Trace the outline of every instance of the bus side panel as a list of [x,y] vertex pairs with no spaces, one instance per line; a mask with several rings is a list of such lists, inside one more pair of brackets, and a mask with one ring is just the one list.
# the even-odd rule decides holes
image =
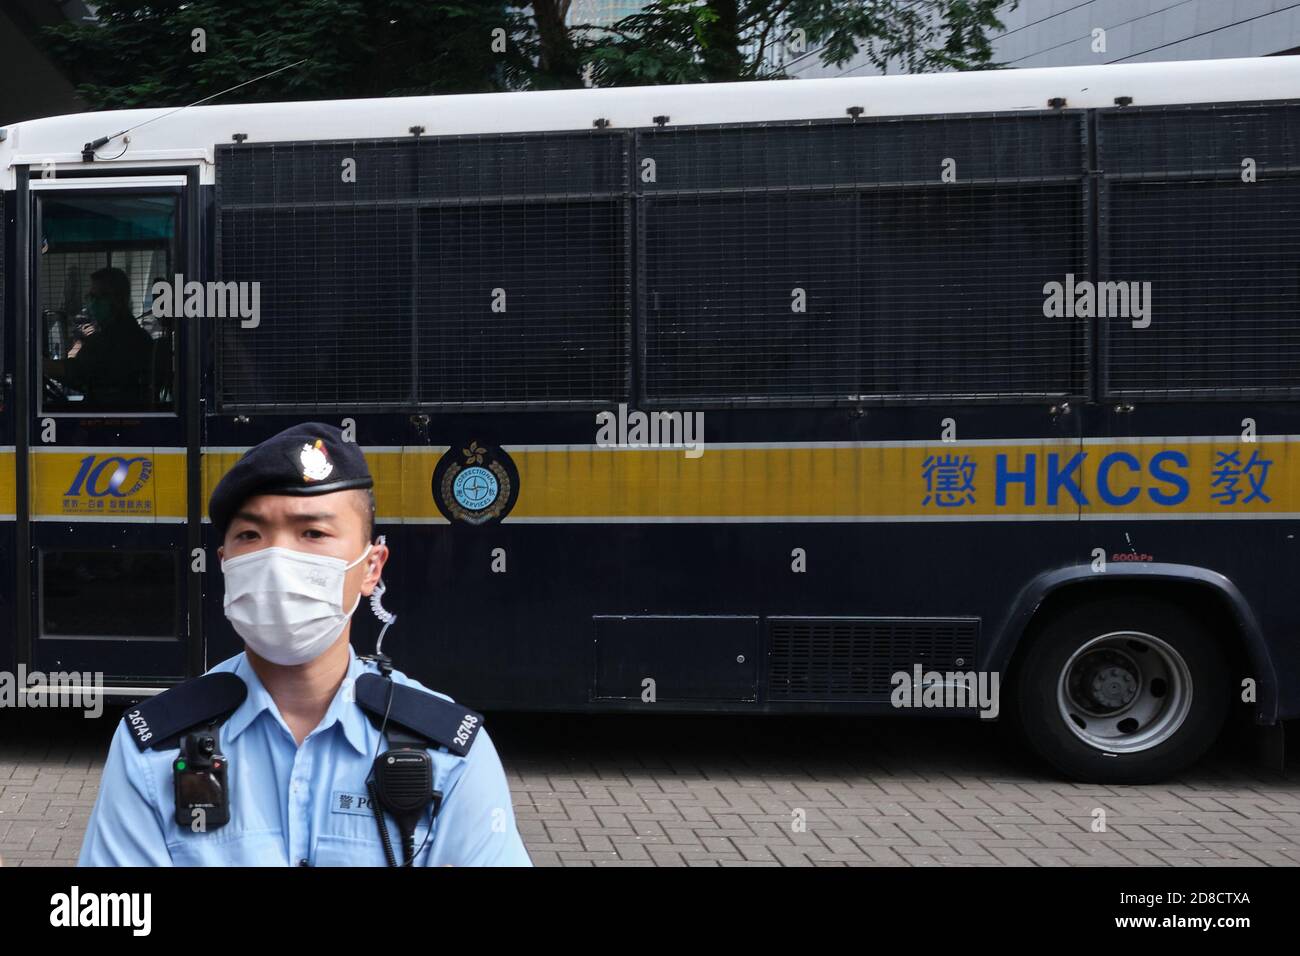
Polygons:
[[[474,705],[492,708],[607,709],[644,706],[636,692],[645,678],[655,682],[656,703],[669,710],[888,710],[889,677],[855,672],[884,664],[910,673],[912,663],[983,670],[982,647],[970,647],[976,656],[924,657],[936,650],[919,642],[885,647],[856,643],[818,657],[773,656],[772,627],[787,618],[908,618],[914,626],[941,619],[1000,620],[1017,590],[1042,570],[1044,553],[1064,556],[1074,550],[1077,522],[924,525],[848,522],[787,524],[501,525],[488,535],[452,527],[408,528],[389,536],[404,561],[418,569],[415,589],[400,600],[413,610],[392,628],[384,649],[421,681]],[[644,655],[645,673],[632,673],[623,697],[597,696],[598,626],[593,618],[665,616],[664,638],[698,615],[717,621],[717,641],[670,646],[671,656]],[[679,694],[662,673],[682,657],[719,676],[715,693]],[[736,661],[734,618],[758,618],[743,661]],[[833,675],[818,682],[816,673],[782,686],[801,665],[809,671],[844,668],[842,691]],[[756,698],[734,692],[757,655]],[[497,548],[506,555],[506,571],[491,572]],[[806,556],[806,571],[793,570],[796,549]],[[721,666],[729,660],[736,669],[730,680]]]
[[[766,711],[846,710],[887,711],[890,675],[918,664],[1006,671],[1006,654],[990,652],[1021,595],[1038,576],[1061,568],[1092,569],[1099,550],[1109,571],[1087,579],[1101,587],[1120,579],[1132,565],[1150,562],[1206,568],[1234,581],[1260,622],[1281,690],[1281,716],[1300,716],[1300,648],[1288,638],[1300,628],[1300,613],[1289,599],[1300,499],[1290,441],[1262,436],[1260,449],[1275,464],[1264,486],[1271,502],[1229,505],[1213,497],[1217,455],[1232,448],[1230,425],[1253,412],[1274,436],[1300,434],[1300,413],[1290,405],[1151,405],[1129,412],[1085,411],[1081,439],[1034,411],[953,410],[972,442],[955,448],[976,463],[975,500],[942,513],[926,500],[927,424],[944,417],[943,409],[878,411],[871,426],[846,427],[844,412],[707,413],[705,455],[690,461],[679,451],[596,450],[588,415],[436,416],[422,435],[398,415],[357,416],[358,434],[376,476],[378,527],[392,549],[384,606],[400,615],[385,642],[398,667],[437,690],[486,708],[617,710],[642,707],[646,679],[659,709]],[[443,455],[469,441],[504,447],[519,469],[518,501],[502,524],[449,523],[435,505],[432,472]],[[215,535],[204,526],[211,562],[206,580],[207,666],[238,652],[241,645],[222,615]],[[260,417],[243,426],[222,415],[209,421],[212,446],[243,448],[302,418]],[[379,626],[365,605],[354,615],[353,638],[359,653],[371,653]],[[224,452],[205,458],[205,496],[236,455]],[[694,467],[717,476],[729,498],[691,477]],[[609,464],[617,455],[625,467],[648,454],[635,480]],[[820,458],[844,443],[860,443],[848,460]],[[808,515],[831,506],[849,509],[835,520],[810,520]],[[1171,451],[1186,457],[1186,466],[1156,466]],[[789,445],[735,457],[737,446],[782,445]],[[855,618],[841,627],[794,619]],[[818,473],[822,461],[838,461],[843,473]],[[1137,463],[1104,469],[1107,458]],[[1084,521],[1070,514],[1077,493]]]
[[[961,422],[983,445],[971,453],[985,489],[975,501],[927,501],[924,480],[940,410],[911,408],[878,412],[869,425],[844,410],[705,412],[706,448],[697,459],[678,449],[603,449],[592,446],[595,425],[551,415],[433,417],[429,440],[450,443],[405,456],[401,496],[380,494],[380,530],[387,533],[398,584],[384,600],[399,616],[384,645],[400,667],[438,690],[486,708],[617,710],[644,707],[651,697],[661,710],[888,711],[892,674],[914,668],[984,668],[987,643],[980,629],[1002,621],[1018,592],[1041,570],[1084,562],[1076,502],[1061,495],[1036,522],[1013,500],[997,506],[991,484],[999,453],[1012,471],[1077,455],[1074,422],[1054,423],[1043,409],[962,409]],[[439,517],[430,500],[433,463],[443,448],[460,449],[456,435],[472,435],[510,455],[519,473],[518,501],[502,523],[473,526]],[[368,651],[368,614],[354,618],[354,644]]]

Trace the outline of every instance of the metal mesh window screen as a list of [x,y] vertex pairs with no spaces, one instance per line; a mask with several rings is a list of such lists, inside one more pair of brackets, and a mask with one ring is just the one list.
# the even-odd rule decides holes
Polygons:
[[[1045,318],[1043,283],[1087,272],[1087,228],[1084,208],[1082,123],[1077,114],[1044,115],[875,123],[696,129],[643,134],[638,145],[638,170],[653,169],[653,181],[641,185],[644,240],[640,249],[646,392],[653,401],[753,401],[972,397],[1008,399],[1083,393],[1087,388],[1086,324],[1076,318]],[[956,182],[942,182],[945,160],[951,160]]]
[[1258,103],[1209,106],[1132,108],[1099,112],[1099,143],[1107,175],[1143,175],[1154,178],[1167,178],[1170,173],[1214,174],[1240,181],[1243,158],[1253,158],[1262,171],[1274,172],[1296,166],[1300,148],[1300,103]]
[[[645,388],[651,400],[804,396],[828,392],[836,381],[854,381],[862,354],[859,282],[854,270],[858,261],[858,199],[850,194],[838,197],[825,195],[684,198],[656,200],[645,206],[644,270],[647,293],[642,313],[646,331]],[[796,288],[807,291],[806,311],[791,312]]]
[[520,197],[544,198],[557,201],[566,198],[623,197],[627,184],[625,134],[556,133],[506,136],[435,137],[419,141],[420,195],[425,198],[503,200]]
[[[252,330],[226,319],[218,331],[219,394],[222,407],[408,407],[430,404],[603,403],[627,396],[629,305],[626,148],[623,134],[547,134],[543,135],[454,137],[379,143],[334,143],[225,147],[218,151],[218,263],[222,281],[260,281],[262,323]],[[355,184],[341,174],[346,159],[355,159]]]
[[1104,320],[1106,392],[1115,396],[1232,398],[1264,395],[1300,397],[1300,265],[1300,168],[1295,159],[1300,142],[1300,107],[1293,104],[1233,104],[1226,106],[1109,111],[1098,116],[1101,163],[1106,181],[1103,197],[1103,278],[1140,291],[1149,282],[1150,295],[1145,318],[1109,308]]
[[943,397],[951,395],[1010,397],[1084,393],[1087,386],[1087,356],[1083,324],[1075,318],[1043,316],[1044,284],[1087,269],[1082,193],[1076,184],[1019,184],[867,193],[863,201],[865,243],[862,252],[863,321],[870,333],[864,340],[863,393]]
[[484,403],[505,401],[588,402],[627,394],[626,318],[620,305],[626,298],[624,215],[621,202],[573,202],[445,207],[421,210],[417,315],[419,400],[426,403]]
[[325,408],[372,403],[399,403],[408,399],[411,389],[410,364],[401,360],[410,353],[413,271],[409,253],[415,213],[408,208],[303,207],[226,210],[220,221],[222,280],[260,282],[260,324],[245,329],[237,318],[218,319],[215,324],[219,342],[221,395],[225,406],[276,406]]
[[323,203],[344,205],[413,199],[417,197],[415,173],[417,154],[414,139],[367,141],[345,141],[232,146],[219,147],[217,169],[221,206],[230,207],[258,204],[277,206]]
[[[1148,315],[1137,320],[1123,314],[1108,316],[1108,385],[1112,394],[1184,394],[1195,392],[1218,395],[1271,393],[1300,394],[1300,323],[1296,322],[1300,293],[1300,178],[1243,183],[1203,181],[1164,183],[1129,182],[1110,185],[1108,278],[1133,285],[1149,283]],[[1149,320],[1148,328],[1133,327]]]
[[823,186],[836,188],[897,183],[938,184],[944,159],[955,160],[958,181],[1037,179],[1048,177],[1079,177],[1083,171],[1081,114],[1057,112],[1041,114],[927,118],[900,118],[853,122],[825,121],[754,126],[702,127],[642,131],[637,141],[641,169],[647,159],[654,160],[653,179],[643,173],[636,185],[645,194],[670,193],[682,190],[783,190]]

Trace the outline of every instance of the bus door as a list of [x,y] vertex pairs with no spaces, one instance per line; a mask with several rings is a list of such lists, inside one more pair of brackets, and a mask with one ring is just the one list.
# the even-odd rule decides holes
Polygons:
[[196,442],[192,381],[185,372],[194,338],[171,299],[154,309],[155,284],[187,276],[197,264],[189,200],[196,192],[191,175],[115,175],[111,177],[27,179],[28,268],[25,367],[15,451],[28,480],[19,490],[19,596],[19,657],[31,670],[82,674],[122,693],[155,691],[201,670],[195,576],[191,569],[197,534],[194,500],[198,472],[186,450]]

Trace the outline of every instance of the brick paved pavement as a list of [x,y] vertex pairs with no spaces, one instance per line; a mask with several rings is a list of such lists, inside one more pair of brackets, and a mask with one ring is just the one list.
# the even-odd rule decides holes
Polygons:
[[[975,721],[833,718],[592,717],[497,715],[488,722],[509,774],[521,832],[537,865],[897,865],[1291,865],[1300,863],[1300,770],[1293,760],[1286,773],[1270,772],[1240,758],[1240,742],[1227,742],[1199,767],[1166,785],[1138,787],[1085,786],[1063,783],[1004,743],[996,727]],[[8,865],[60,865],[75,862],[113,725],[68,713],[0,712],[0,854]],[[1094,811],[1105,811],[1106,832],[1093,832]]]

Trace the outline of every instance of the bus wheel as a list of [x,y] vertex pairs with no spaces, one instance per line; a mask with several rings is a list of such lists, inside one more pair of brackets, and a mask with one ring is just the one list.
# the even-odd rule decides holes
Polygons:
[[1018,670],[1014,706],[1023,735],[1039,755],[1069,777],[1096,783],[1129,784],[1155,782],[1182,771],[1198,760],[1214,744],[1228,714],[1231,688],[1227,659],[1211,633],[1189,612],[1173,604],[1135,597],[1101,600],[1075,606],[1050,622],[1031,644]]

